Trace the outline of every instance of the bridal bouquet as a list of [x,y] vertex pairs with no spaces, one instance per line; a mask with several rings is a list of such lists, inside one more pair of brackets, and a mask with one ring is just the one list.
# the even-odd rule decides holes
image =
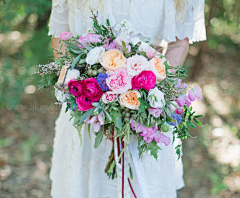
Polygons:
[[[110,26],[109,19],[104,26],[98,23],[96,15],[93,15],[93,28],[89,30],[86,34],[79,36],[74,36],[69,32],[63,32],[59,37],[66,47],[65,52],[55,49],[60,58],[53,62],[46,65],[39,65],[37,73],[42,76],[40,88],[44,88],[54,86],[55,90],[55,95],[59,103],[67,102],[66,112],[71,111],[71,119],[73,119],[73,124],[77,129],[81,139],[81,128],[83,124],[88,123],[89,131],[95,132],[95,149],[99,146],[105,134],[109,138],[113,137],[119,141],[124,141],[126,144],[121,146],[120,159],[125,150],[135,136],[138,141],[139,158],[143,152],[149,152],[157,159],[157,154],[161,148],[159,142],[167,146],[171,143],[170,138],[165,134],[170,132],[173,136],[173,142],[175,138],[186,139],[190,136],[189,131],[189,127],[196,128],[195,124],[202,126],[198,119],[202,115],[196,115],[191,106],[192,101],[198,100],[202,100],[202,91],[200,87],[191,88],[181,81],[187,76],[184,70],[181,66],[173,68],[168,62],[165,57],[150,44],[139,39],[134,33],[132,26],[128,21],[124,21],[114,28]],[[114,168],[115,162],[112,153],[105,171],[114,178]],[[176,147],[176,153],[180,156],[181,144]]]

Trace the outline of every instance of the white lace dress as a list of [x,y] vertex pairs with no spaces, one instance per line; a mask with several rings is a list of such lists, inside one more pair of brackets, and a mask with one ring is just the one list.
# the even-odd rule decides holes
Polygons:
[[[112,144],[109,140],[103,140],[98,149],[94,149],[94,136],[91,132],[92,137],[92,141],[89,140],[86,124],[82,129],[82,134],[83,142],[80,148],[80,143],[77,130],[73,127],[69,112],[65,113],[66,104],[63,104],[60,114],[56,122],[56,131],[53,148],[52,166],[50,176],[52,183],[51,194],[53,198],[116,198],[118,186],[117,179],[110,181],[104,171],[111,150]],[[175,16],[174,0],[103,0],[101,5],[98,8],[100,22],[104,22],[106,18],[109,18],[112,25],[119,23],[124,19],[131,21],[138,36],[145,40],[149,39],[153,42],[157,44],[163,39],[169,42],[176,41],[176,37],[180,39],[189,38],[190,42],[201,41],[206,39],[204,19],[204,0],[187,0],[188,5],[185,16],[185,22],[182,26],[183,16],[177,23]],[[148,154],[144,154],[143,159],[143,163],[148,190],[151,198],[173,198],[177,197],[176,190],[184,187],[182,160],[178,160],[175,154],[174,145],[170,144],[167,148],[164,144],[159,144],[162,149],[158,155],[158,161]],[[84,0],[53,0],[53,5],[49,25],[49,34],[58,38],[63,31],[70,31],[75,35],[85,33],[87,29],[91,27],[91,23],[89,6],[95,9],[98,5],[99,0],[89,0],[85,2]]]

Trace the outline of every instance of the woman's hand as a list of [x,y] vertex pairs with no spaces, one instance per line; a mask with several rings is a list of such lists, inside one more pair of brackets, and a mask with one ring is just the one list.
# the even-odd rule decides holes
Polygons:
[[182,40],[177,39],[177,41],[168,44],[168,48],[165,56],[169,61],[171,66],[175,67],[179,65],[181,65],[182,66],[187,56],[189,48],[189,40],[190,39],[186,38]]
[[[60,44],[59,45],[59,40],[61,39],[53,37],[52,38],[52,43],[53,49],[57,49],[58,50],[61,44],[62,44],[63,44],[61,50],[63,53],[65,52],[66,48],[66,46],[64,42],[60,42],[62,43]],[[55,52],[57,51],[53,50],[54,58],[57,59],[61,56]]]

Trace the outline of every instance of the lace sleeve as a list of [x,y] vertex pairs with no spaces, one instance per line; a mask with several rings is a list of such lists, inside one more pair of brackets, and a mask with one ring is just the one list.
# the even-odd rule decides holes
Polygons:
[[190,43],[206,40],[205,18],[204,15],[204,5],[205,1],[203,0],[187,0],[187,6],[185,14],[185,22],[183,15],[176,23],[176,19],[175,17],[176,15],[174,7],[175,5],[173,1],[171,0],[165,0],[165,10],[164,8],[165,16],[165,21],[163,27],[164,30],[160,36],[161,37],[169,42],[173,42],[176,41],[176,38],[180,39],[189,38]]
[[52,0],[52,10],[48,26],[49,26],[49,30],[48,35],[52,35],[56,38],[59,38],[61,33],[65,31],[69,31],[69,26],[68,17],[69,11],[68,7],[67,0]]

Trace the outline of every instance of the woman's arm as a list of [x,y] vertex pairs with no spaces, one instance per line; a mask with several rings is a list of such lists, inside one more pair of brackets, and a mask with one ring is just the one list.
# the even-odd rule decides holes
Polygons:
[[[57,48],[56,49],[58,50],[60,46],[59,41],[61,39],[53,37],[52,38],[52,43],[53,49]],[[61,56],[55,52],[55,51],[54,49],[53,51],[55,60],[56,59],[57,59]],[[61,50],[63,52],[65,52],[66,48],[66,46],[62,41],[61,44],[63,44]]]
[[169,61],[171,66],[175,67],[179,65],[181,65],[182,66],[187,56],[189,48],[189,40],[190,39],[186,38],[182,40],[177,39],[177,41],[175,42],[169,43],[168,48],[168,49],[165,56]]

